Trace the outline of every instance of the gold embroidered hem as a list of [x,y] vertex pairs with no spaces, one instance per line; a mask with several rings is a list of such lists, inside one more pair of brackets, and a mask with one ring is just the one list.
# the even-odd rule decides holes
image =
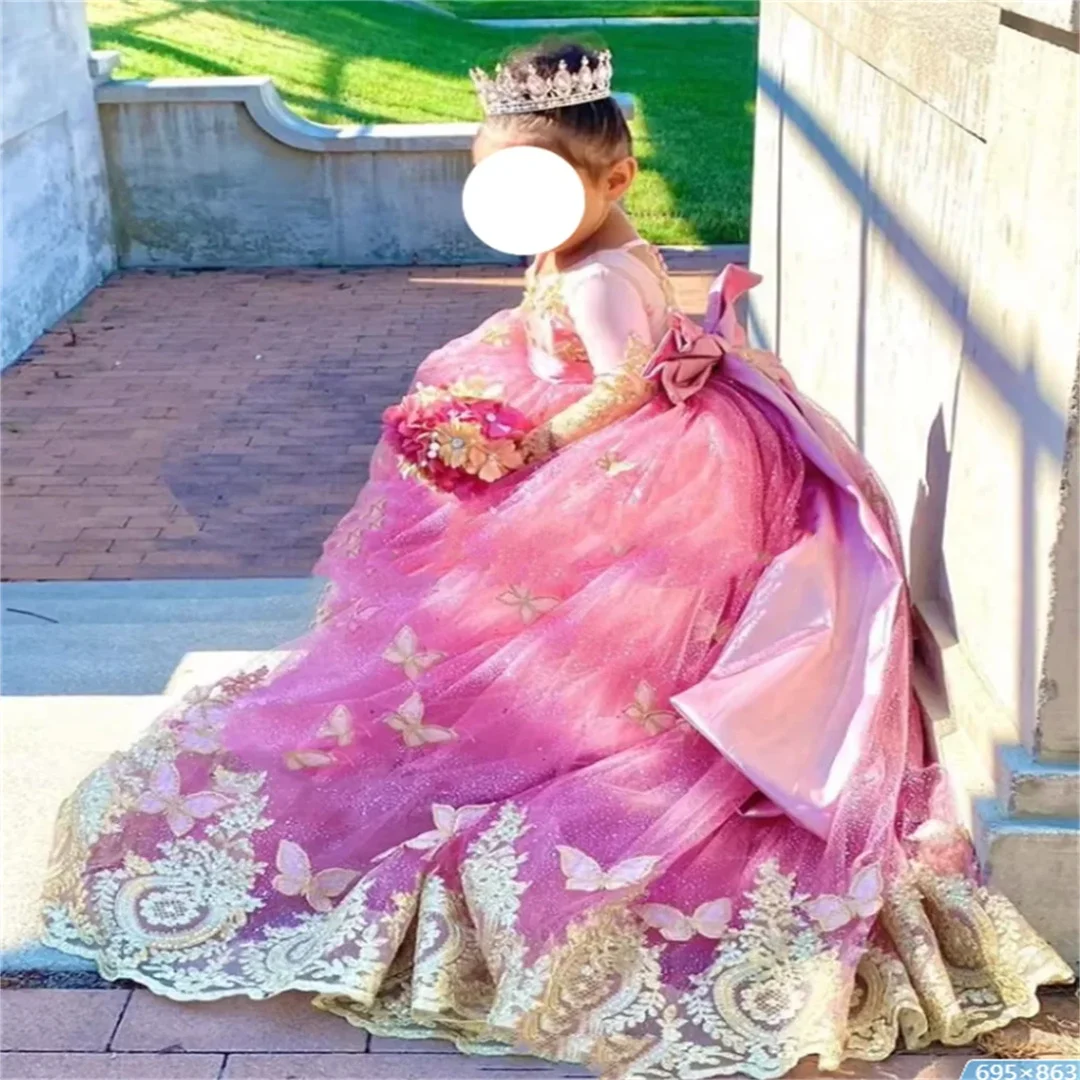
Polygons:
[[[259,867],[251,859],[251,834],[265,827],[259,775],[225,778],[247,797],[204,841],[184,838],[163,845],[160,860],[126,859],[120,869],[99,872],[88,891],[80,836],[107,826],[113,811],[100,781],[82,788],[64,810],[70,816],[49,877],[46,944],[96,961],[104,977],[133,979],[174,1000],[211,1000],[236,994],[260,999],[292,989],[315,993],[315,1005],[380,1036],[448,1039],[464,1052],[486,1054],[517,1050],[586,1066],[609,1078],[700,1080],[739,1073],[762,1080],[782,1076],[807,1055],[818,1054],[822,1070],[836,1069],[846,1059],[881,1060],[898,1048],[920,1049],[935,1041],[958,1045],[1038,1011],[1038,985],[1072,980],[1072,973],[1008,902],[959,876],[941,875],[916,862],[888,892],[854,975],[834,939],[810,916],[815,904],[773,860],[763,863],[704,969],[674,984],[664,976],[668,941],[643,922],[635,894],[599,898],[547,948],[532,947],[521,929],[521,898],[533,884],[521,840],[532,828],[524,810],[508,802],[471,843],[455,871],[417,864],[414,887],[387,893],[379,876],[408,853],[404,848],[360,879],[335,908],[301,914],[289,925],[270,925],[240,941],[238,935],[260,903],[252,888]],[[85,815],[80,826],[69,819],[77,798]],[[139,748],[146,762],[155,752],[152,738]]]

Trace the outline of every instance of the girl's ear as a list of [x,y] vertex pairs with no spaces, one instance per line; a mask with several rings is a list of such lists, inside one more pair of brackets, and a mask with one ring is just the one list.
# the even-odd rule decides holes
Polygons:
[[616,201],[622,197],[631,186],[638,173],[638,163],[634,157],[627,157],[613,164],[608,173],[607,180],[607,196],[611,201]]

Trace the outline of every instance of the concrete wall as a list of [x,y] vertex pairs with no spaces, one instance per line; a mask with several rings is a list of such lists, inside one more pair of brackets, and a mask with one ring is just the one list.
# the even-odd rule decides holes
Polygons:
[[31,3],[4,3],[0,23],[0,198],[2,205],[2,278],[0,288],[0,367],[15,360],[34,338],[77,303],[113,266],[110,213],[99,127],[89,66],[90,47],[83,5],[62,0],[37,0]]
[[329,127],[302,119],[284,105],[267,76],[114,82],[101,86],[98,95],[108,162],[121,266],[194,267],[441,264],[514,261],[487,248],[468,229],[461,210],[461,189],[471,165],[470,151],[476,124],[392,125]]
[[[767,278],[753,297],[751,313],[756,340],[781,352],[799,383],[853,431],[894,497],[906,538],[914,598],[924,618],[929,671],[945,693],[939,750],[955,771],[962,808],[978,831],[994,817],[995,771],[1016,787],[1017,759],[997,760],[1009,745],[1028,755],[1033,770],[1053,759],[1067,771],[1054,777],[1058,814],[1075,820],[1077,699],[1076,495],[1066,483],[1080,330],[1077,230],[1077,4],[1072,0],[931,3],[884,0],[771,0],[762,7],[750,265]],[[1034,906],[1034,915],[1075,959],[1077,948],[1074,910],[1055,916]],[[1060,831],[1052,858],[1061,874]]]
[[114,208],[119,259],[122,266],[216,267],[446,263],[491,260],[492,254],[466,228],[459,193],[469,168],[473,125],[385,125],[345,128],[322,126],[302,119],[284,106],[268,77],[113,82],[100,87],[98,95]]

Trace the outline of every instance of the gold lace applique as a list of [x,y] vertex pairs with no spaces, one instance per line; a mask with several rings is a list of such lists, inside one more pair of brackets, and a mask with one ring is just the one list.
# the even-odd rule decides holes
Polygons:
[[551,275],[545,280],[540,280],[533,272],[527,275],[522,304],[522,308],[526,313],[533,314],[542,319],[559,322],[565,325],[571,325],[569,310],[563,294],[563,275],[559,273]]
[[517,1030],[521,1017],[532,1008],[549,978],[550,958],[545,955],[529,957],[525,941],[516,927],[521,898],[530,883],[518,879],[519,870],[527,862],[527,856],[516,851],[516,842],[530,830],[523,811],[513,803],[503,805],[495,822],[471,844],[461,868],[461,878],[467,901],[476,921],[478,938],[496,989],[488,1019],[489,1031],[513,1033]]
[[552,346],[555,357],[567,366],[586,364],[590,363],[587,349],[576,331],[554,326],[552,334]]
[[641,375],[652,353],[649,346],[633,334],[626,347],[626,360],[618,370],[597,376],[589,393],[551,418],[546,425],[553,437],[556,446],[563,446],[594,432],[635,411],[649,400],[657,390],[655,384]]
[[265,682],[270,670],[268,666],[262,666],[250,672],[244,672],[224,677],[212,685],[194,687],[183,696],[182,705],[199,716],[204,716],[213,708],[228,705]]
[[647,249],[654,263],[654,276],[662,291],[666,308],[669,312],[677,309],[677,302],[669,269],[661,251],[656,245],[649,245]]
[[581,1061],[605,1075],[620,1075],[656,1042],[654,1038],[633,1033],[662,1014],[666,1001],[662,986],[661,947],[647,944],[643,922],[623,902],[596,907],[568,928],[565,942],[551,953],[550,973],[539,1001],[520,1022],[520,1036],[529,1049],[545,1057]]
[[437,1018],[441,1024],[451,1023],[479,1034],[487,1029],[494,988],[463,895],[448,888],[441,875],[432,874],[424,883],[417,920],[415,965],[412,976],[411,1011],[415,1015]]
[[482,400],[501,400],[505,395],[505,388],[501,383],[491,382],[482,375],[471,375],[455,381],[447,388],[449,393],[456,397],[468,398]]
[[499,348],[505,348],[510,346],[513,340],[513,336],[509,328],[501,324],[498,324],[487,329],[480,337],[480,343]]
[[589,360],[588,352],[575,327],[563,291],[563,276],[559,273],[540,285],[532,274],[527,280],[522,308],[527,319],[543,322],[547,326],[550,344],[540,341],[533,326],[527,324],[527,339],[533,347],[549,352],[562,363],[568,366],[587,364]]
[[[648,1072],[644,1075],[673,1076],[715,1075],[737,1063],[751,1076],[780,1076],[804,1056],[819,1051],[824,1054],[835,1039],[835,1001],[844,991],[845,978],[838,949],[829,945],[801,911],[802,897],[795,894],[794,876],[782,874],[774,860],[761,865],[740,914],[741,927],[735,928],[719,943],[712,965],[691,980],[692,989],[680,999],[679,1016],[688,1019],[681,1036],[661,1059],[664,1071]],[[823,1060],[822,1068],[834,1068]]]
[[[561,941],[528,943],[518,927],[522,900],[530,887],[529,856],[518,847],[531,828],[521,807],[507,802],[469,845],[460,866],[460,893],[440,873],[417,870],[415,884],[379,899],[376,870],[353,884],[325,880],[330,910],[312,910],[312,866],[278,867],[292,893],[308,892],[306,910],[242,939],[239,932],[262,906],[268,868],[254,856],[253,837],[268,826],[264,775],[212,767],[211,783],[230,803],[190,834],[163,842],[152,859],[123,851],[110,863],[107,846],[146,785],[149,772],[178,754],[173,726],[156,725],[133,750],[88,778],[63,809],[46,900],[47,942],[95,960],[107,978],[135,978],[171,998],[204,1000],[239,993],[265,997],[291,988],[317,992],[316,1004],[379,1034],[449,1037],[462,1049],[489,1054],[510,1043],[551,1058],[584,1063],[612,1078],[699,1080],[736,1073],[761,1079],[781,1076],[806,1055],[818,1053],[822,1070],[835,1069],[845,1057],[878,1061],[902,1043],[915,1050],[935,1040],[960,1044],[1037,1010],[1036,986],[1071,980],[1071,971],[1008,903],[959,874],[943,874],[917,861],[885,891],[885,904],[854,976],[842,963],[837,936],[823,931],[811,914],[816,906],[774,862],[764,863],[736,912],[719,911],[701,926],[719,936],[708,964],[679,989],[664,981],[664,951],[682,947],[651,928],[631,900],[598,890],[590,908],[572,922]],[[488,810],[482,807],[435,807],[436,830],[417,838],[415,847],[433,851]]]
[[632,332],[626,344],[622,369],[635,374],[642,374],[646,368],[655,351],[654,347]]
[[1066,980],[1067,966],[1005,898],[987,891],[965,875],[938,873],[916,861],[908,874],[890,889],[881,917],[906,972],[915,984],[928,1027],[926,1041],[908,1045],[918,1047],[933,1041],[962,1045],[1018,1016],[1033,1015],[1037,1008],[1031,989],[1040,984]]

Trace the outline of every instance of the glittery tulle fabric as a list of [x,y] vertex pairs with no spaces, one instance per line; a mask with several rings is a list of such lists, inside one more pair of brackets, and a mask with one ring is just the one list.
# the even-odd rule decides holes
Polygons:
[[[667,316],[665,296],[634,280],[619,310],[636,303],[633,319],[603,318],[619,362],[598,362],[605,346],[568,296],[548,296],[532,282],[525,303],[432,355],[417,374],[424,385],[468,380],[543,424],[580,413],[583,430],[548,461],[462,499],[404,477],[385,444],[375,454],[370,482],[327,542],[317,570],[332,582],[315,627],[279,654],[187,697],[82,783],[63,808],[44,902],[47,943],[94,960],[107,978],[131,978],[178,1000],[310,990],[319,1006],[377,1033],[450,1039],[476,1053],[514,1048],[620,1077],[692,1080],[725,1075],[780,1076],[809,1053],[830,1069],[847,1057],[874,1059],[936,1039],[959,1043],[1037,1009],[1036,986],[1072,973],[1006,901],[979,886],[966,836],[954,824],[939,771],[929,763],[910,683],[911,639],[890,509],[864,462],[815,409],[731,362],[682,406],[653,393],[625,407]],[[824,643],[845,662],[818,685],[799,663]],[[632,279],[592,271],[584,297]],[[612,372],[606,397],[595,397],[589,366]]]

